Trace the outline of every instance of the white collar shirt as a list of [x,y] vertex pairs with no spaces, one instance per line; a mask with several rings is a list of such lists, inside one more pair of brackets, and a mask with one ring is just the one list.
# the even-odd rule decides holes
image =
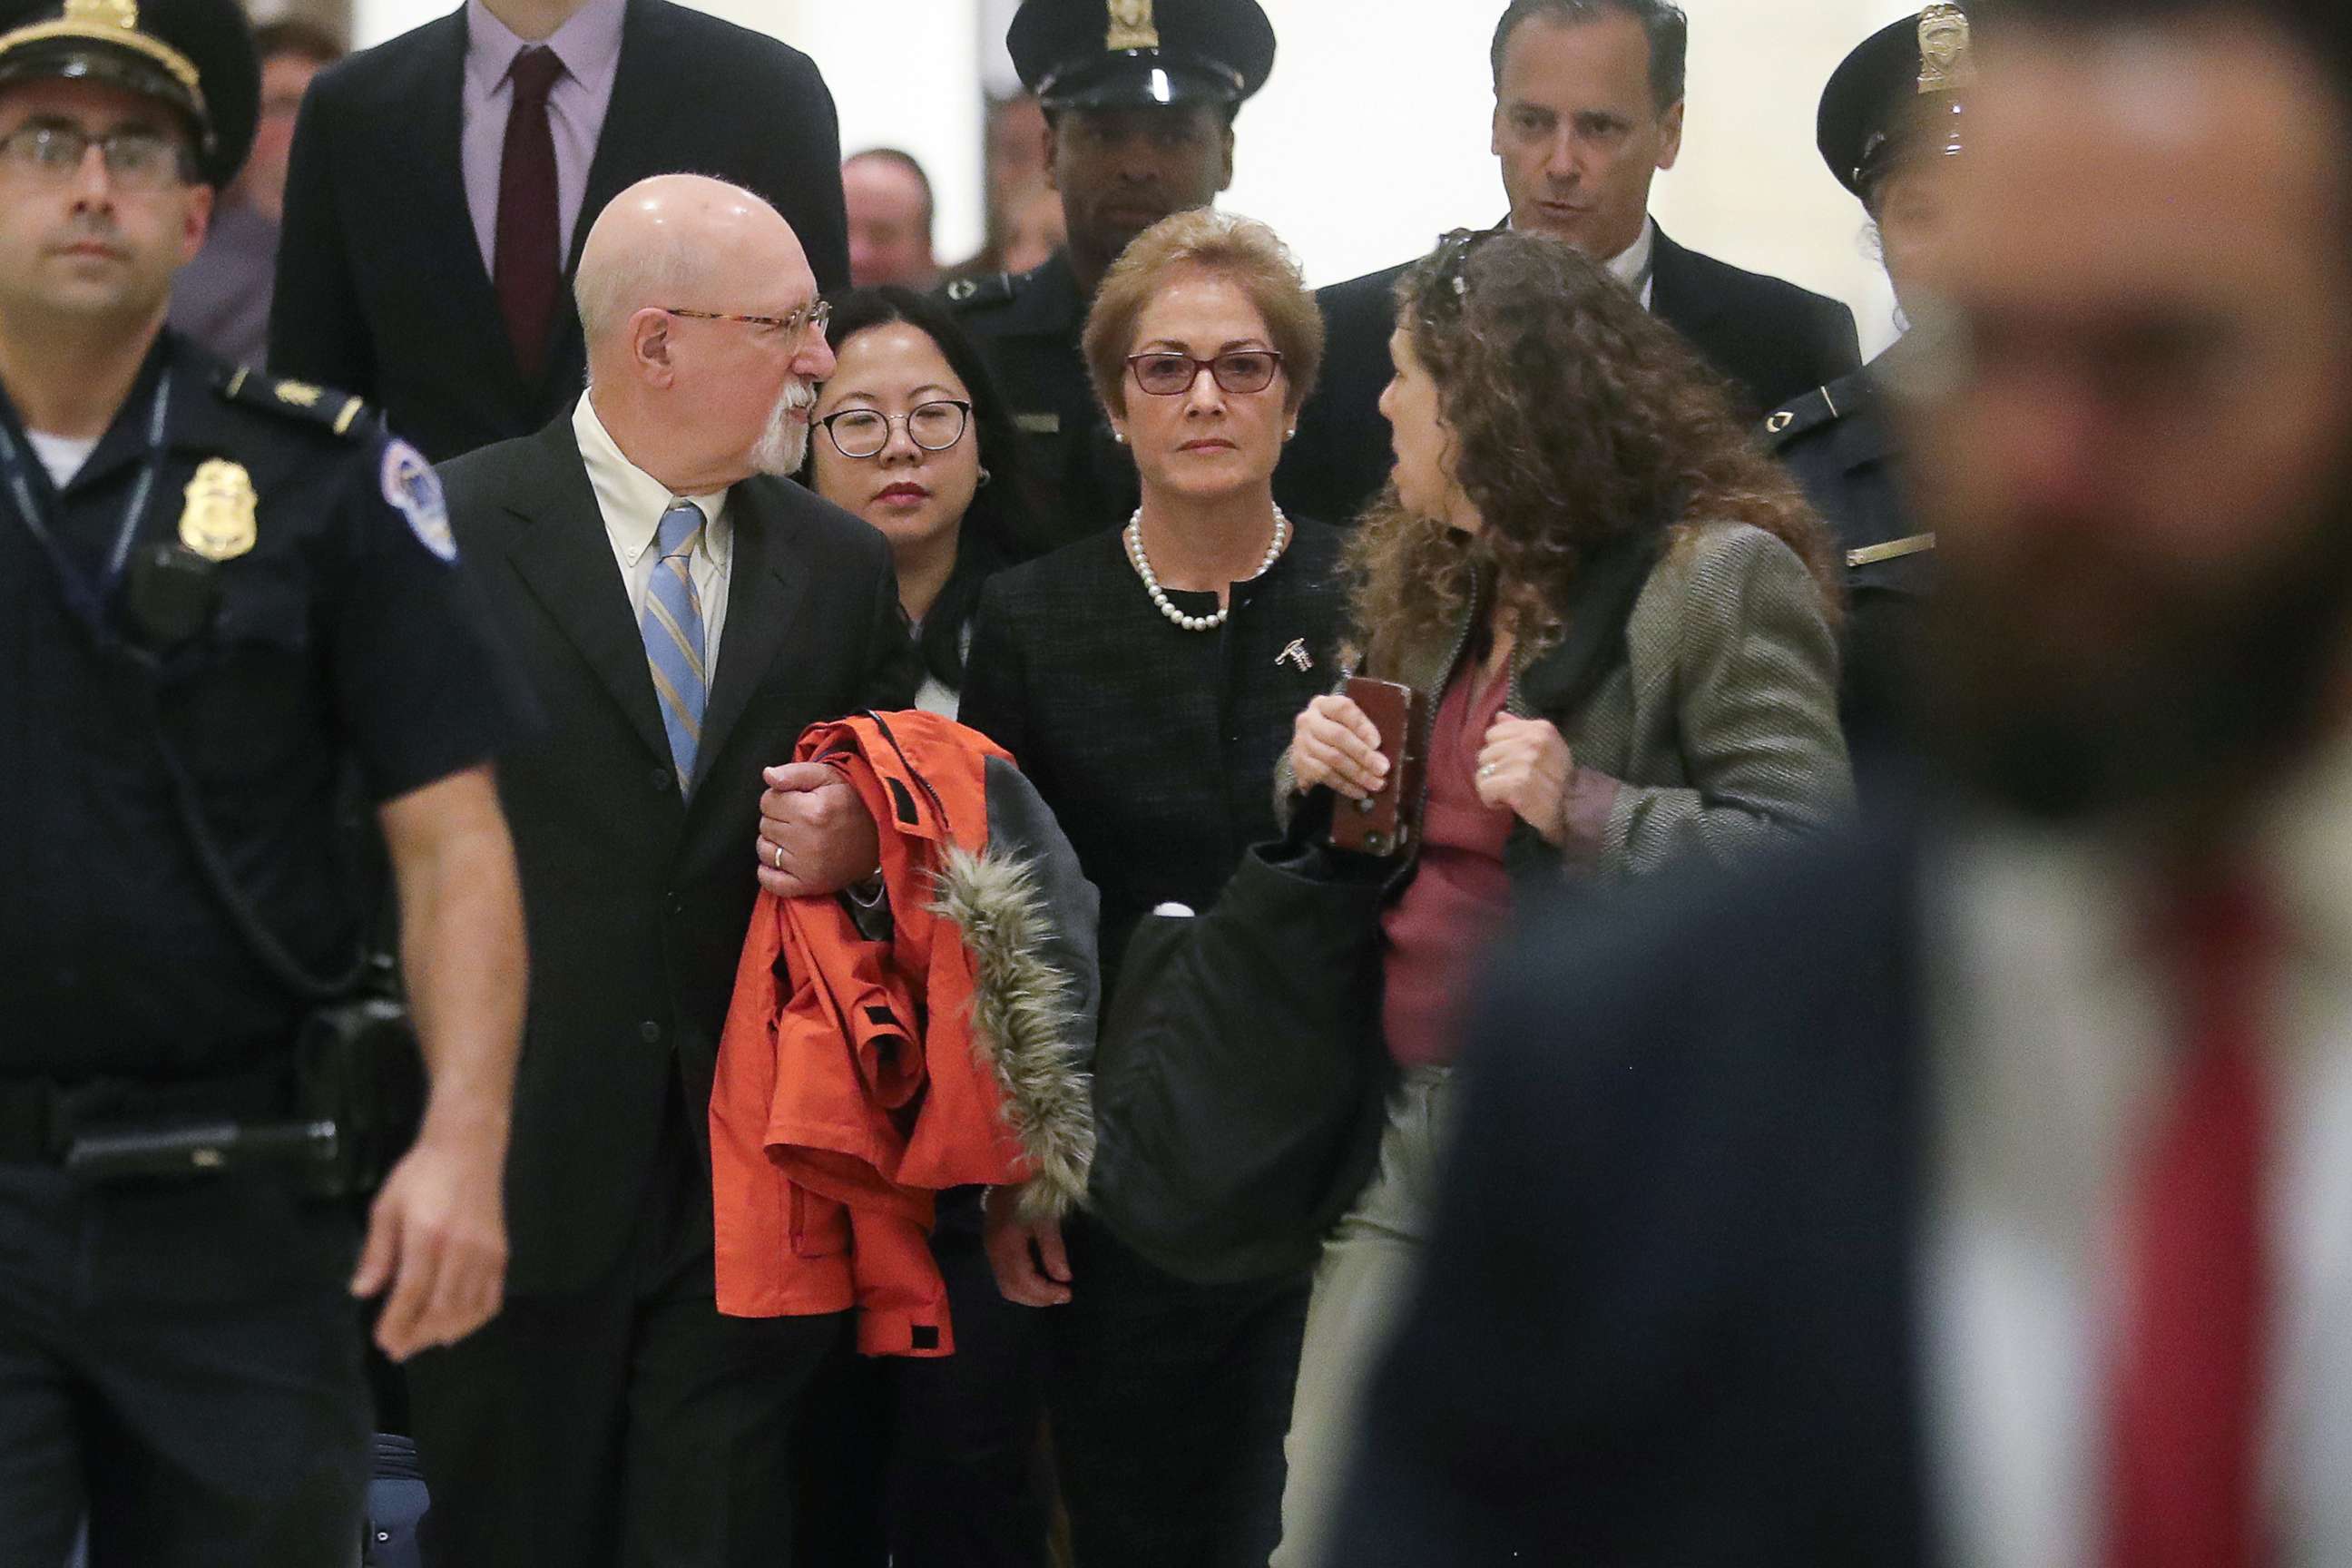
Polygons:
[[1605,263],[1606,268],[1629,289],[1635,292],[1645,310],[1653,309],[1654,291],[1654,258],[1657,230],[1654,218],[1645,217],[1642,231],[1632,246]]
[[[1657,228],[1654,218],[1645,216],[1643,226],[1635,241],[1624,250],[1603,263],[1604,268],[1624,286],[1634,292],[1646,311],[1654,308],[1654,262]],[[1504,228],[1515,231],[1516,224],[1507,218]]]
[[[2142,934],[2157,898],[2144,861],[2122,844],[1989,826],[1964,837],[1929,879],[1930,1013],[1936,1109],[1929,1203],[1918,1261],[1932,1497],[1957,1568],[2096,1568],[2102,1548],[2103,1405],[2122,1288],[2122,1233],[2136,1147],[2148,1133],[2172,1079],[2172,1002]],[[2336,747],[2262,815],[2251,843],[2285,927],[2271,1044],[2267,1243],[2271,1269],[2263,1502],[2278,1568],[2352,1563],[2352,742]]]
[[703,512],[705,524],[689,563],[689,574],[699,602],[703,620],[706,687],[716,679],[728,603],[735,535],[725,490],[681,497],[628,460],[594,411],[591,395],[583,393],[575,407],[572,422],[575,437],[627,596],[632,620],[641,624],[649,586],[658,559],[654,548],[661,518],[677,500],[690,501]]

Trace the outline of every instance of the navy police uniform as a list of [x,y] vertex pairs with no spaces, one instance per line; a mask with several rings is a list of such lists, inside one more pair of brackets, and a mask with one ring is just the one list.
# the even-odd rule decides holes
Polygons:
[[[1900,343],[1863,370],[1800,397],[1769,416],[1760,433],[1830,525],[1846,566],[1849,600],[1843,716],[1850,742],[1859,756],[1901,743],[1919,622],[1932,585],[1935,538],[1917,525],[1902,488],[1901,460],[1885,401],[1906,355]],[[1883,29],[1854,50],[1833,74],[1819,108],[1819,146],[1833,175],[1867,206],[1874,206],[1877,183],[1908,158],[1960,153],[1969,59],[1967,16],[1956,5],[1939,4]]]
[[1903,694],[1911,689],[1911,646],[1932,579],[1934,538],[1916,530],[1900,487],[1899,457],[1882,400],[1883,361],[1815,391],[1775,412],[1765,423],[1766,440],[1828,523],[1846,567],[1848,606],[1843,717],[1851,744],[1859,752],[1885,747],[1902,734]]
[[[101,439],[60,486],[0,385],[0,1563],[53,1568],[86,1513],[93,1566],[351,1563],[357,1543],[369,1428],[360,1322],[347,1289],[358,1234],[348,1210],[304,1200],[289,1180],[242,1172],[92,1183],[62,1168],[63,1141],[95,1125],[266,1121],[288,1116],[294,1039],[309,1003],[262,963],[201,864],[185,802],[266,933],[313,975],[349,973],[373,903],[350,873],[347,782],[384,801],[488,760],[512,719],[484,620],[465,584],[432,470],[352,397],[228,368],[165,331]],[[233,175],[249,142],[257,84],[250,38],[232,0],[7,0],[0,5],[0,91],[26,78],[98,78],[167,104],[195,132],[196,173],[215,186]]]
[[1031,452],[1035,509],[1013,521],[1015,554],[1023,559],[1042,555],[1080,537],[1124,523],[1139,503],[1139,481],[1129,453],[1116,442],[1108,416],[1096,398],[1080,344],[1090,301],[1081,290],[1066,249],[1028,273],[956,280],[946,287],[946,298],[985,357]]
[[[951,281],[944,296],[987,360],[1034,454],[1038,510],[1016,524],[1015,550],[1024,559],[1125,522],[1139,503],[1139,485],[1131,458],[1118,443],[1093,389],[1080,344],[1090,303],[1064,248],[1031,272]],[[1234,106],[1255,93],[1270,74],[1276,48],[1272,26],[1255,0],[1024,0],[1006,40],[1022,80],[1049,111],[1207,103]]]

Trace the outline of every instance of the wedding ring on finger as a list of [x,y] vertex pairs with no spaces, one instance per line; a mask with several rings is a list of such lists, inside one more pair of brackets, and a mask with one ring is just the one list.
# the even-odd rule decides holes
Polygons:
[[1496,771],[1496,765],[1490,762],[1479,765],[1476,771],[1476,776],[1482,779],[1491,778]]
[[772,857],[775,869],[780,873],[785,870],[784,852],[781,845],[771,845]]

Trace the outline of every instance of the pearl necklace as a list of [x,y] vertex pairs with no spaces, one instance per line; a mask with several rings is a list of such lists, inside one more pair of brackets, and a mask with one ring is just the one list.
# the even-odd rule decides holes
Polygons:
[[[1199,632],[1216,629],[1224,624],[1231,614],[1231,600],[1213,615],[1204,616],[1186,616],[1169,601],[1143,549],[1140,528],[1142,512],[1139,508],[1123,531],[1128,553],[1150,598],[1163,616],[1183,630]],[[1278,505],[1274,510],[1274,528],[1270,543],[1258,567],[1244,580],[1253,581],[1269,570],[1286,548],[1291,527]]]

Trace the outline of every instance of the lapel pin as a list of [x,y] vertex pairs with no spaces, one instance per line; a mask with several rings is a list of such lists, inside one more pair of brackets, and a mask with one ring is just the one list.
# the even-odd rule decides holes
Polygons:
[[1310,671],[1314,664],[1307,651],[1303,637],[1291,641],[1276,657],[1275,662],[1278,665],[1286,663],[1293,664],[1302,673]]

